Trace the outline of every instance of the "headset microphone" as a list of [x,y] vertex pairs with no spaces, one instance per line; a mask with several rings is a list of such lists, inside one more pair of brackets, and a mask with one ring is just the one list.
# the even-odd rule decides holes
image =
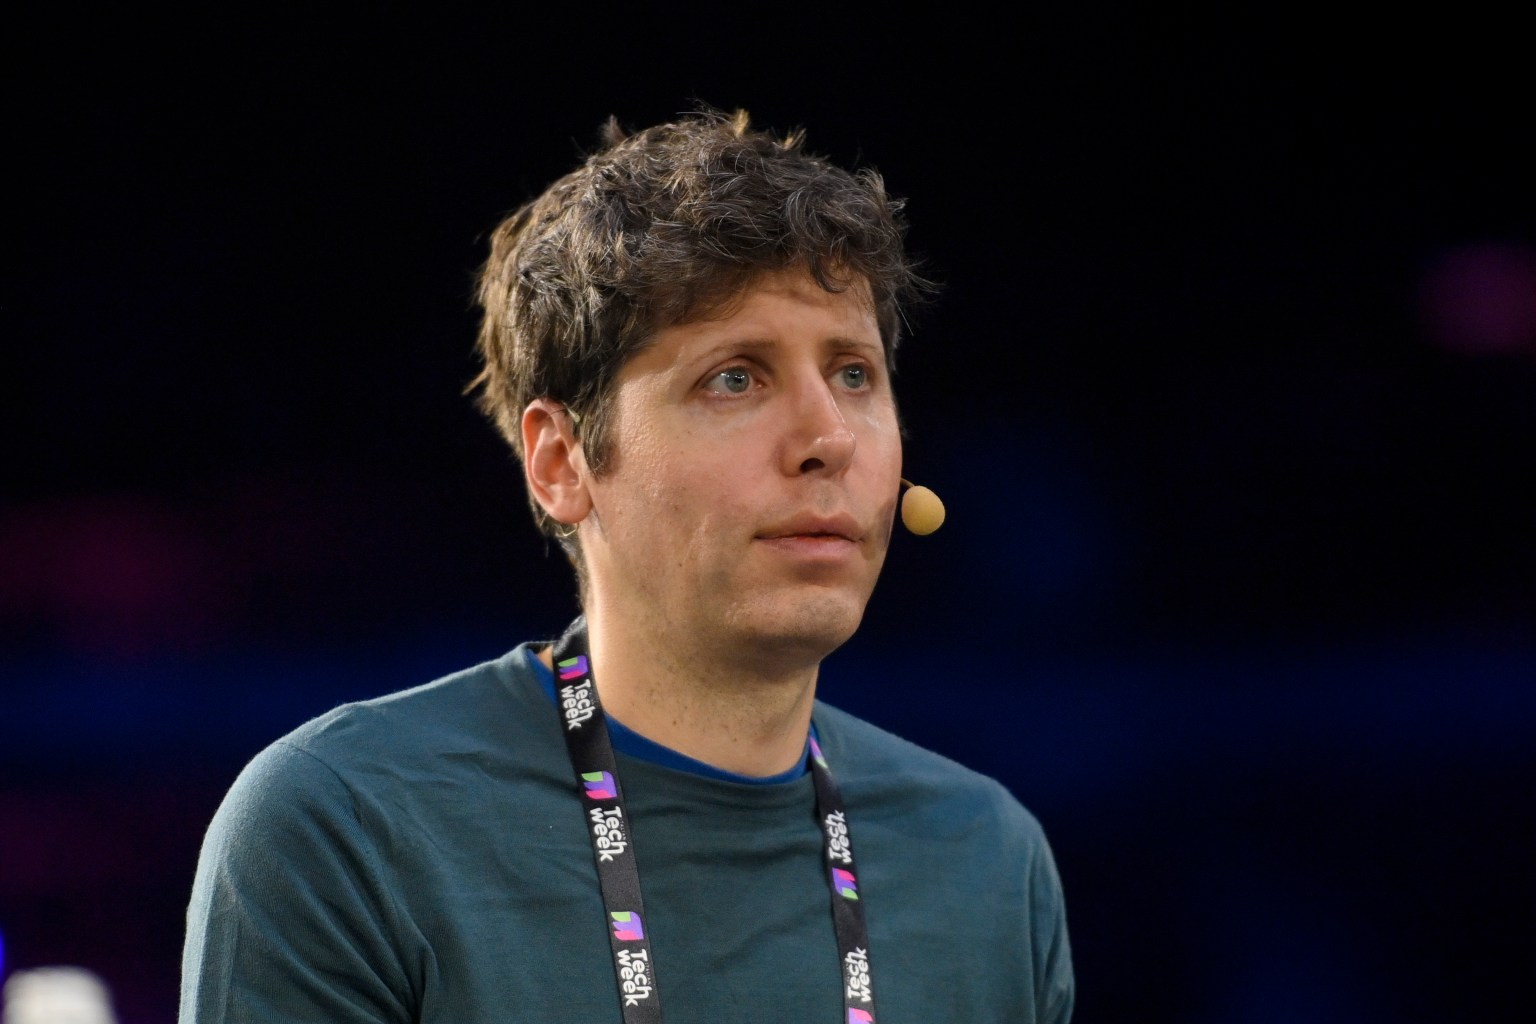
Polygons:
[[903,477],[900,482],[907,488],[901,503],[901,517],[904,524],[912,533],[919,535],[931,534],[943,524],[945,517],[944,505],[935,493],[927,487],[914,485]]

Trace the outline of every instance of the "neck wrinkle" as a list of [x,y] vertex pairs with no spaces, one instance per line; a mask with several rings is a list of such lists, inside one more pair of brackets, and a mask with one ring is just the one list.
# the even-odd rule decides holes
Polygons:
[[[597,691],[605,710],[634,732],[685,755],[725,771],[763,778],[793,769],[803,755],[813,707],[819,664],[814,662],[770,674],[751,671],[739,659],[728,664],[687,637],[671,643],[651,641],[653,630],[626,630],[595,609],[587,615],[589,645]],[[762,658],[759,665],[776,659]]]

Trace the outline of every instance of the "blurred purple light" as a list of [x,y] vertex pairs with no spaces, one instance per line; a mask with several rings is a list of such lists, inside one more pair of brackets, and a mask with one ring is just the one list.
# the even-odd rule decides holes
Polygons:
[[165,643],[184,643],[213,630],[224,590],[210,550],[193,525],[163,502],[133,497],[93,496],[5,510],[0,517],[0,556],[9,568],[0,580],[0,616],[15,616],[59,631],[73,649],[118,657],[143,655]]
[[1436,343],[1447,350],[1470,354],[1536,354],[1536,248],[1519,243],[1489,243],[1459,245],[1443,250],[1429,267],[1422,281],[1423,312],[1429,333]]

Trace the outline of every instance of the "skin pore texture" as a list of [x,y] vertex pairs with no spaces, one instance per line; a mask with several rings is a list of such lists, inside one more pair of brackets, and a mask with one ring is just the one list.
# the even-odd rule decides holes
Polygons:
[[788,771],[803,754],[820,662],[856,630],[887,552],[900,483],[901,435],[878,327],[862,281],[839,292],[826,292],[800,269],[764,274],[715,317],[666,327],[621,369],[613,395],[615,454],[601,478],[592,476],[564,407],[543,398],[530,403],[522,419],[526,475],[535,498],[557,522],[575,524],[589,574],[585,609],[596,685],[605,708],[626,726],[663,745],[725,770],[758,777]]

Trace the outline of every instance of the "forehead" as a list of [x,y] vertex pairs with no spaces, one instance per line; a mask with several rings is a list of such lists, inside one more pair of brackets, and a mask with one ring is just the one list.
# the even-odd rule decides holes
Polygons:
[[823,334],[827,339],[881,346],[882,340],[871,290],[866,280],[856,276],[838,284],[838,291],[825,288],[805,269],[793,268],[759,273],[740,288],[705,305],[690,316],[658,327],[636,357],[657,346],[694,348],[701,344],[732,340],[772,343],[784,335]]
[[761,271],[748,279],[740,286],[702,303],[696,311],[676,321],[672,326],[709,321],[729,320],[750,305],[777,298],[794,300],[816,306],[851,306],[872,317],[875,311],[871,288],[867,280],[858,274],[840,276],[834,273],[829,280],[831,288],[823,287],[805,267],[796,266],[782,269]]

